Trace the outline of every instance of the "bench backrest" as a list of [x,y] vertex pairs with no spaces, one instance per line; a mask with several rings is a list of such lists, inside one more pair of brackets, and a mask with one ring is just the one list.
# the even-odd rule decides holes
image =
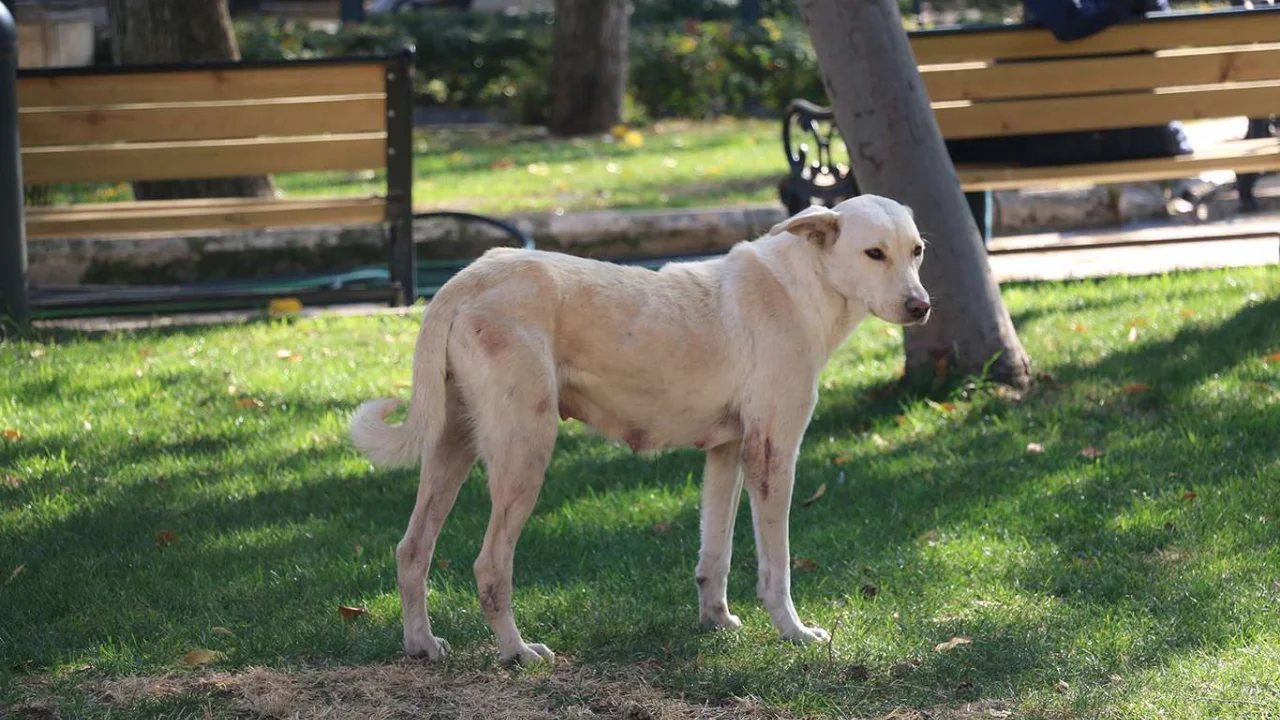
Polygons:
[[912,47],[943,135],[949,139],[1112,128],[1159,124],[1170,121],[1238,116],[1258,117],[1280,112],[1280,13],[1280,9],[1170,14],[1119,25],[1077,42],[1060,43],[1046,30],[1021,27],[957,29],[911,33]]
[[[395,112],[409,113],[408,54],[387,58],[269,63],[225,63],[172,67],[124,67],[23,71],[18,78],[19,118],[24,181],[31,184],[228,177],[286,172],[383,169],[404,137],[388,142],[388,127],[396,128]],[[411,131],[407,116],[399,126]]]

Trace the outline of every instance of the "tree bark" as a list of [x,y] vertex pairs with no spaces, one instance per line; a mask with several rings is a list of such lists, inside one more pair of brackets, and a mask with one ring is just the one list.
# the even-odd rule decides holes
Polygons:
[[[232,26],[226,0],[107,0],[113,31],[113,54],[117,64],[178,64],[238,60],[240,56]],[[133,182],[135,199],[146,200],[212,197],[272,197],[276,191],[269,176]]]
[[552,133],[559,135],[575,135],[605,132],[620,122],[627,74],[628,0],[556,0],[556,8],[551,87],[552,95],[549,126]]
[[929,244],[921,270],[921,280],[935,302],[932,319],[926,324],[907,328],[905,346],[906,380],[914,382],[954,372],[976,374],[987,368],[988,378],[1020,388],[1030,383],[1029,359],[1020,343],[991,271],[981,240],[938,127],[908,41],[895,0],[800,0],[799,5],[817,53],[824,83],[842,134],[847,140],[857,185],[865,192],[892,198],[912,208],[921,233]]

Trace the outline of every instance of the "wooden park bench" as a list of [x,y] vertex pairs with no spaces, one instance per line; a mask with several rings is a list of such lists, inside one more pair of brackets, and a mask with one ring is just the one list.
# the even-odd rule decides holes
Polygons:
[[[1114,26],[1083,40],[1061,44],[1047,30],[1023,26],[974,27],[912,32],[909,38],[941,132],[947,140],[1158,125],[1171,121],[1242,116],[1261,117],[1280,113],[1280,9],[1152,16]],[[1069,184],[1105,184],[1188,178],[1214,169],[1250,173],[1280,170],[1280,138],[1232,141],[1204,152],[1165,158],[1035,167],[1005,165],[957,166],[960,183],[967,193]],[[780,187],[781,200],[795,211],[816,200],[828,204],[859,193],[848,169],[833,160],[830,147],[838,137],[830,109],[798,101],[789,106],[782,135],[792,173]],[[813,149],[793,140],[793,126],[816,137]]]
[[381,171],[387,189],[373,197],[233,198],[100,203],[26,208],[26,235],[31,240],[66,237],[102,237],[200,231],[226,231],[318,225],[381,225],[386,231],[391,287],[373,291],[397,305],[411,304],[416,298],[415,256],[412,235],[412,53],[408,51],[391,57],[280,62],[243,62],[190,65],[28,70],[19,73],[18,90],[22,166],[26,185],[213,178],[319,171]]

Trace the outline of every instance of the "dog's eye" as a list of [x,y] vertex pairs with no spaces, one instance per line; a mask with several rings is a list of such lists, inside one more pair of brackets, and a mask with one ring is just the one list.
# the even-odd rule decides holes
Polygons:
[[921,256],[923,252],[923,246],[919,245],[914,247],[913,256],[917,257]]
[[873,260],[879,261],[883,261],[885,258],[883,251],[877,248],[873,248],[865,251],[866,256]]

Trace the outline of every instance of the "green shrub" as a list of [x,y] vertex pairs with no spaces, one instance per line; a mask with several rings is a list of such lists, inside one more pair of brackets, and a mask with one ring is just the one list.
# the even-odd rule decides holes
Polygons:
[[[334,34],[302,24],[265,20],[247,20],[237,23],[242,55],[247,59],[288,59],[335,56],[392,54],[406,45],[416,45],[416,93],[419,104],[490,110],[509,122],[544,124],[550,100],[549,80],[552,49],[552,16],[544,13],[509,14],[427,12],[374,18]],[[779,16],[753,25],[721,21],[695,21],[637,24],[630,32],[627,119],[778,113],[793,96],[820,101],[824,98],[813,51],[802,22]]]

